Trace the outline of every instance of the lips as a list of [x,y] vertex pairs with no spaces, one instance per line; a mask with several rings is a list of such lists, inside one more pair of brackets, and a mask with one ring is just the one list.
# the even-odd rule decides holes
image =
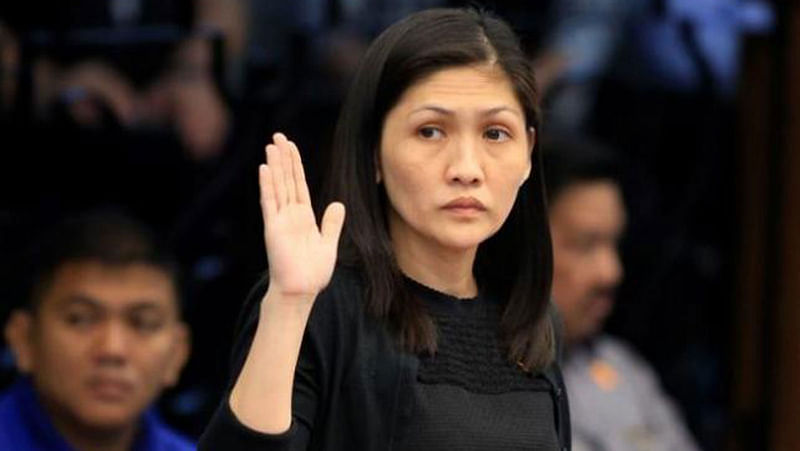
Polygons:
[[87,384],[90,391],[93,395],[99,399],[112,402],[124,400],[133,392],[134,388],[133,384],[124,379],[113,377],[94,377],[89,379]]
[[486,207],[479,201],[473,197],[460,197],[445,204],[443,208],[447,210],[462,211],[485,211]]

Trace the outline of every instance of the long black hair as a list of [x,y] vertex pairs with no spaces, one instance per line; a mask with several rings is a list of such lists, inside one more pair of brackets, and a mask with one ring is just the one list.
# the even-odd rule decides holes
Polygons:
[[[485,12],[472,9],[431,9],[414,14],[386,29],[371,45],[360,63],[337,123],[328,175],[321,205],[337,199],[345,204],[348,212],[340,247],[340,263],[354,265],[365,275],[367,311],[376,318],[387,321],[404,349],[411,352],[436,352],[436,329],[420,300],[410,293],[397,264],[389,234],[386,217],[386,196],[383,186],[376,183],[376,162],[384,119],[405,90],[425,76],[446,68],[479,64],[496,64],[508,77],[525,114],[526,126],[538,129],[540,117],[533,73],[515,35],[506,23]],[[508,218],[498,232],[480,245],[476,257],[474,272],[481,286],[505,300],[501,328],[509,359],[529,370],[540,370],[552,362],[554,342],[553,329],[547,313],[552,272],[552,255],[538,145],[532,151],[532,176],[522,186]]]

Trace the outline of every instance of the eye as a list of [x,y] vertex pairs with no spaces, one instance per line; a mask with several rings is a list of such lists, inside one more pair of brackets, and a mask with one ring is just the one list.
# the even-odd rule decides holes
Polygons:
[[165,323],[164,318],[160,315],[152,313],[133,314],[129,319],[130,324],[133,329],[141,333],[153,333],[158,331],[164,327]]
[[488,129],[484,132],[484,137],[491,141],[501,142],[509,140],[511,136],[509,132],[502,128],[497,127],[493,127]]
[[79,310],[67,311],[64,317],[66,323],[70,326],[78,328],[84,328],[90,326],[98,321],[98,315],[90,311]]
[[589,255],[595,252],[598,247],[598,239],[592,236],[583,236],[575,239],[572,244],[573,248],[579,253],[583,255]]
[[424,139],[432,140],[436,139],[440,139],[444,136],[444,132],[440,129],[436,127],[432,126],[424,126],[418,129],[418,135]]

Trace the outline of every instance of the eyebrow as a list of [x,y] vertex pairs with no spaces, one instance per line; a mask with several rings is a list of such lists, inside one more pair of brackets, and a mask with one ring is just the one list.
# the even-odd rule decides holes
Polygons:
[[[62,307],[66,308],[72,305],[84,305],[96,309],[105,310],[105,306],[97,299],[81,294],[76,294],[64,299],[62,302]],[[131,312],[135,312],[151,310],[159,311],[160,312],[169,310],[155,300],[143,298],[129,303],[124,309],[125,310]]]
[[75,304],[84,305],[95,308],[102,308],[102,304],[97,300],[91,297],[81,294],[75,294],[68,297],[64,298],[60,304],[65,307]]
[[[412,110],[409,114],[409,116],[422,111],[431,111],[448,116],[452,116],[456,113],[454,111],[437,105],[426,104]],[[522,116],[518,110],[507,106],[497,106],[482,111],[478,114],[485,117],[495,115],[501,112],[508,112],[520,117]]]
[[161,313],[167,313],[168,309],[161,305],[146,301],[130,306],[126,309],[130,312],[142,312],[153,311]]

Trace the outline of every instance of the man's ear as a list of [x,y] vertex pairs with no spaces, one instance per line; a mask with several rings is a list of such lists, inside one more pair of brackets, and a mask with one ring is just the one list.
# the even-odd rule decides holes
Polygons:
[[187,362],[190,355],[191,347],[191,333],[186,323],[180,322],[177,326],[176,334],[167,365],[165,370],[163,383],[165,387],[170,387],[175,385],[179,381],[181,372]]
[[5,326],[4,332],[6,340],[15,358],[17,370],[22,373],[29,373],[33,370],[34,362],[32,338],[33,318],[31,313],[25,310],[15,309],[11,314]]

